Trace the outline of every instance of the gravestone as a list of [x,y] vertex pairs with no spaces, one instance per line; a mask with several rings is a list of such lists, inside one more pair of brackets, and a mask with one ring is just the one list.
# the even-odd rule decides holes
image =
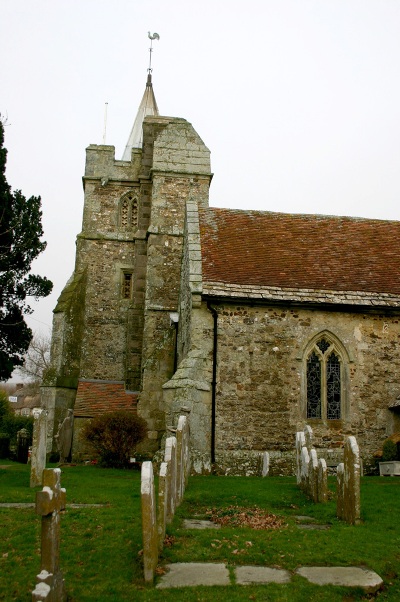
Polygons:
[[60,485],[61,469],[55,469],[44,469],[43,474],[43,490],[36,493],[36,513],[42,516],[41,527],[41,571],[37,576],[37,584],[31,595],[33,602],[43,601],[52,602],[64,602],[66,598],[65,585],[59,565],[60,549],[60,511],[65,509],[66,497],[66,491]]
[[309,482],[308,478],[309,464],[309,460],[310,460],[308,451],[307,447],[304,446],[301,451],[301,477],[300,486],[304,491],[308,492],[309,486],[308,487]]
[[47,430],[47,411],[38,408],[33,411],[34,420],[33,431],[33,437],[31,459],[30,487],[35,487],[43,484],[43,471],[46,465]]
[[155,570],[157,566],[158,558],[158,544],[157,535],[156,512],[153,469],[151,460],[142,463],[141,476],[141,499],[142,521],[143,554],[144,570],[144,578],[146,582],[153,582]]
[[318,503],[326,503],[328,500],[328,492],[327,469],[327,465],[325,459],[321,458],[318,461]]
[[312,428],[308,425],[306,425],[304,429],[305,444],[307,448],[308,452],[310,452],[313,446],[313,433]]
[[337,516],[340,520],[344,520],[344,464],[340,463],[337,467]]
[[168,501],[169,494],[168,485],[168,478],[169,462],[162,462],[160,466],[158,485],[158,501],[157,520],[158,542],[159,551],[161,551],[163,547],[163,543],[165,538],[167,517]]
[[268,452],[264,452],[262,458],[263,458],[262,465],[262,477],[264,477],[268,476],[269,472],[270,458],[270,456]]
[[67,416],[60,425],[57,433],[55,437],[56,442],[58,451],[60,455],[59,462],[64,463],[68,461],[70,457],[72,444],[73,428],[73,423],[74,419],[72,410],[68,408],[68,414]]
[[300,431],[296,433],[295,445],[296,449],[296,472],[297,484],[300,485],[301,481],[301,451],[302,449],[305,445],[305,436],[303,431]]
[[344,451],[344,475],[343,498],[343,519],[350,524],[355,524],[359,522],[360,518],[360,486],[361,466],[359,450],[355,436],[349,436],[346,441]]
[[169,463],[168,476],[168,490],[167,519],[168,523],[172,521],[175,512],[176,502],[176,491],[177,487],[176,468],[176,437],[168,437],[165,444],[164,461]]
[[316,449],[312,448],[309,455],[308,472],[308,489],[307,493],[315,503],[318,501],[318,459]]

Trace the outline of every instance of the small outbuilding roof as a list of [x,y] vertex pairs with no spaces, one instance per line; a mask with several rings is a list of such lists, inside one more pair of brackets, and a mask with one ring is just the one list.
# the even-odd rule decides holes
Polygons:
[[85,379],[79,379],[74,411],[74,417],[92,417],[117,410],[126,410],[136,412],[138,394],[135,392],[125,391],[124,381],[87,380]]

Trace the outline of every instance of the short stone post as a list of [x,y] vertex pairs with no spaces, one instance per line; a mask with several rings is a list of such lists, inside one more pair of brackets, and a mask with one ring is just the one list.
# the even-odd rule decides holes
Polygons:
[[37,408],[33,413],[34,418],[33,433],[33,438],[31,460],[30,487],[35,487],[43,484],[43,471],[46,465],[47,428],[47,411]]
[[158,497],[157,520],[158,542],[158,548],[160,552],[163,547],[163,543],[165,538],[167,517],[168,501],[169,494],[168,485],[168,478],[169,462],[162,462],[160,466],[158,486]]
[[176,437],[168,437],[165,444],[164,461],[169,463],[168,478],[168,489],[169,493],[168,496],[167,519],[168,523],[172,521],[175,512],[176,502],[176,491],[177,487],[176,482],[177,481],[176,476]]
[[154,574],[158,561],[158,546],[157,535],[156,512],[154,485],[153,467],[151,460],[142,463],[141,476],[141,499],[142,521],[143,552],[144,572],[144,578],[146,582],[153,582]]
[[65,508],[66,500],[66,491],[60,485],[61,469],[44,469],[43,474],[43,490],[36,493],[36,513],[42,516],[41,535],[41,571],[37,576],[37,584],[32,593],[32,601],[62,602],[66,601],[65,583],[60,570],[59,562],[60,540],[60,511]]

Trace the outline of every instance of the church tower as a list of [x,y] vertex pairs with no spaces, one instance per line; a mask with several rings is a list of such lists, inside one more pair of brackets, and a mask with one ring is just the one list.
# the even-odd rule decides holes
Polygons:
[[162,398],[162,385],[171,378],[175,368],[176,328],[175,317],[178,307],[186,200],[190,199],[204,206],[208,205],[208,191],[211,178],[209,151],[187,120],[159,116],[149,69],[146,87],[122,160],[115,159],[115,147],[106,145],[91,145],[87,148],[85,173],[83,178],[84,198],[82,229],[77,238],[75,270],[61,294],[54,312],[52,343],[52,368],[42,389],[42,405],[47,408],[49,416],[49,442],[53,441],[59,425],[71,408],[75,411],[74,452],[79,455],[78,430],[82,421],[99,413],[122,408],[136,410],[146,419],[149,427],[147,447],[155,451],[166,427]]

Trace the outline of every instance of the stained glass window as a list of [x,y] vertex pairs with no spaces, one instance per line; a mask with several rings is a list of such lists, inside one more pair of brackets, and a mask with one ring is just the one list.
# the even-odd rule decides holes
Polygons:
[[310,356],[307,362],[307,418],[321,418],[321,362],[314,351]]
[[333,344],[323,337],[316,344],[314,348],[308,357],[306,373],[307,379],[307,418],[338,420],[341,418],[341,407],[342,403],[341,394],[342,386],[341,363],[338,353],[334,351]]

